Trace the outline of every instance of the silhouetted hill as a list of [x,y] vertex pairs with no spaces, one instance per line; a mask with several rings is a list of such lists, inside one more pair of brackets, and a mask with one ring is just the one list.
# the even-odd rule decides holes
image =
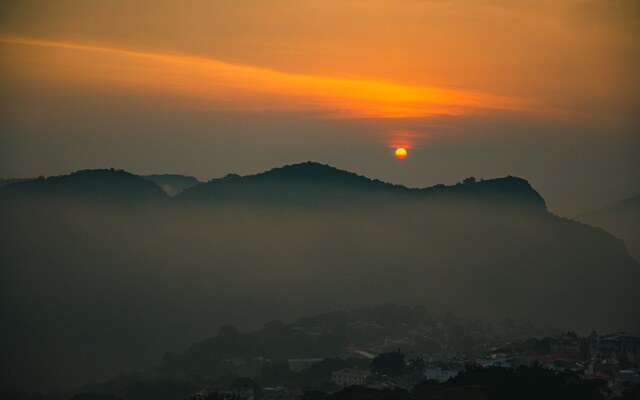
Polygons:
[[474,178],[467,178],[462,182],[451,186],[439,185],[429,188],[419,190],[419,193],[426,198],[433,198],[444,199],[452,201],[473,202],[484,202],[491,203],[505,207],[522,207],[542,211],[546,211],[546,205],[544,200],[540,194],[532,188],[530,184],[524,179],[516,177],[508,176],[506,177],[479,181]]
[[82,170],[66,175],[34,179],[10,184],[0,188],[0,199],[11,199],[39,201],[57,199],[106,202],[117,201],[136,202],[141,201],[160,200],[166,197],[162,189],[152,182],[122,170],[104,169]]
[[620,238],[623,239],[630,253],[638,260],[640,260],[640,195],[622,200],[613,205],[589,212],[576,217],[578,220],[591,225],[600,227]]
[[174,196],[186,189],[202,183],[196,177],[174,174],[156,174],[152,175],[141,176],[144,178],[150,180],[159,186],[170,196]]
[[216,204],[223,203],[246,203],[258,205],[298,205],[345,204],[350,202],[352,196],[356,193],[379,191],[394,192],[408,189],[374,180],[349,172],[343,171],[330,166],[312,162],[307,162],[273,169],[259,174],[246,176],[231,175],[220,179],[215,179],[203,184],[186,190],[176,198],[182,203]]
[[376,201],[420,200],[447,200],[453,202],[490,202],[507,206],[524,206],[543,211],[547,208],[541,196],[524,179],[512,177],[478,181],[472,178],[452,186],[440,185],[424,189],[413,189],[372,179],[326,165],[313,162],[306,162],[273,169],[266,172],[248,176],[217,179],[184,191],[178,198],[180,202],[199,203],[236,203],[306,205],[340,205],[351,204],[366,205]]
[[320,183],[328,183],[338,186],[343,185],[353,187],[364,186],[390,189],[393,188],[399,188],[402,186],[385,183],[378,180],[373,180],[363,176],[350,172],[338,169],[329,165],[308,161],[302,163],[289,165],[277,168],[255,175],[246,177],[246,179],[253,180],[279,180],[300,181]]

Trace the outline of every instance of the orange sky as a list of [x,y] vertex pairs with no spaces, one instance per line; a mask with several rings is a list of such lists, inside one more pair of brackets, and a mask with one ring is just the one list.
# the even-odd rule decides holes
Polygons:
[[[223,143],[256,152],[241,158],[220,152],[215,166],[205,161],[174,163],[186,172],[206,177],[232,170],[251,172],[291,161],[322,160],[400,183],[419,185],[446,182],[474,174],[542,174],[544,157],[534,154],[532,145],[518,140],[520,131],[546,143],[565,136],[575,155],[575,175],[588,168],[607,172],[606,183],[633,164],[624,152],[634,147],[640,123],[640,3],[634,0],[275,0],[193,1],[145,0],[127,1],[24,0],[0,3],[0,84],[3,88],[0,134],[1,175],[56,172],[95,166],[91,157],[53,148],[74,149],[81,141],[88,149],[100,141],[102,148],[114,148],[111,159],[123,160],[124,168],[150,170],[166,166],[167,154],[143,154],[146,148],[107,140],[115,125],[128,140],[154,137],[168,149],[186,148],[185,134],[199,135],[189,145],[211,149]],[[401,146],[412,149],[402,170],[375,160],[378,149]],[[523,148],[510,162],[501,159],[506,147],[504,134]],[[439,165],[423,155],[445,142],[449,143]],[[596,136],[615,138],[617,149],[600,155],[607,146],[593,144]],[[560,163],[568,150],[558,143],[544,149]],[[419,159],[432,175],[408,167]],[[616,191],[636,178],[628,173]],[[486,142],[476,143],[476,137],[487,137]],[[453,169],[447,162],[458,162],[460,166]],[[581,145],[598,150],[579,150]]]
[[20,64],[28,60],[39,60],[28,68],[29,77],[44,78],[70,85],[106,86],[112,89],[151,92],[158,91],[179,95],[193,107],[240,111],[277,110],[314,111],[325,117],[358,118],[407,118],[426,117],[438,114],[453,115],[486,109],[523,110],[534,109],[525,100],[462,90],[402,84],[355,78],[340,78],[279,72],[265,68],[233,64],[201,56],[143,51],[99,45],[32,39],[0,35],[0,42],[10,47],[5,54],[16,58],[15,70],[24,72]]
[[31,79],[49,79],[68,85],[106,86],[123,91],[173,91],[187,101],[186,106],[254,110],[269,109],[316,110],[322,115],[349,117],[421,117],[436,114],[457,114],[495,109],[590,115],[597,109],[610,116],[612,103],[624,103],[638,94],[637,79],[630,85],[629,78],[637,71],[638,47],[633,33],[638,33],[637,8],[632,1],[457,1],[381,0],[355,1],[193,1],[183,6],[173,1],[101,2],[25,1],[3,9],[1,56],[5,76],[27,72]]

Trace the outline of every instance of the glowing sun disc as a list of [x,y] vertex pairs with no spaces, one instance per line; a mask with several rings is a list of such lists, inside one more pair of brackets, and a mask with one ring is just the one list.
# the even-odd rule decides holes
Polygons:
[[398,159],[402,159],[406,158],[407,154],[407,150],[404,148],[397,148],[395,152],[395,157]]

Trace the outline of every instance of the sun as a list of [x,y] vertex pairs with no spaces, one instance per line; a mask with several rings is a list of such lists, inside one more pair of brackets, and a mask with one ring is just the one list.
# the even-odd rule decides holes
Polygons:
[[395,152],[395,157],[398,159],[403,159],[407,157],[407,151],[406,149],[401,147],[402,148],[397,148]]

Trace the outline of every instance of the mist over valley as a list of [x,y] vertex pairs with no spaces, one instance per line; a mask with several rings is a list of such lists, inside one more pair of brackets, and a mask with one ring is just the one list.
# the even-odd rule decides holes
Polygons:
[[628,254],[624,242],[603,230],[548,213],[544,200],[524,179],[512,177],[486,180],[468,179],[456,185],[416,189],[385,183],[316,163],[301,163],[249,176],[234,176],[181,187],[172,197],[150,180],[118,170],[85,170],[68,175],[12,183],[0,188],[0,262],[2,386],[23,389],[72,387],[114,376],[118,371],[150,368],[164,351],[178,351],[217,332],[220,326],[230,324],[243,329],[256,329],[272,319],[291,321],[300,316],[385,303],[420,305],[432,313],[499,321],[509,318],[541,327],[559,327],[587,334],[591,331],[640,330],[640,319],[635,306],[640,300],[640,265]]

